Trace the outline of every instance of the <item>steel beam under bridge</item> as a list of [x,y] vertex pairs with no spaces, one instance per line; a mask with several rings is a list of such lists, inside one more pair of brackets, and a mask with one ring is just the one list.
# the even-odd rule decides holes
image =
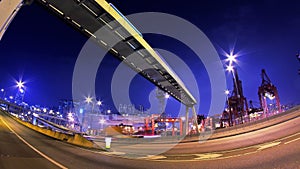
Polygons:
[[[92,37],[100,46],[104,47],[110,51],[110,53],[126,63],[127,65],[164,91],[182,103],[189,107],[193,107],[197,103],[195,99],[185,86],[181,80],[159,55],[143,38],[141,34],[113,5],[108,3],[104,0],[63,0],[65,1],[57,0],[37,0],[49,9],[57,14],[66,21],[86,35],[88,37]],[[108,29],[103,29],[104,33],[102,34],[95,33],[104,26]],[[117,39],[118,43],[114,44],[110,39]],[[130,55],[135,55],[134,59],[128,56]]]

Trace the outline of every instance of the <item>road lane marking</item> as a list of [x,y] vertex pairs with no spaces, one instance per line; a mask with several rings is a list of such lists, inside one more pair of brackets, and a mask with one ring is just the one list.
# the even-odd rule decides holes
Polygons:
[[212,159],[217,158],[223,156],[223,154],[218,154],[208,153],[206,154],[197,154],[195,155],[199,157],[195,158],[193,159],[195,160],[199,160]]
[[33,150],[49,161],[51,162],[62,169],[68,169],[68,168],[57,162],[43,153],[41,152],[33,146],[30,144],[24,139],[13,130],[2,118],[0,118],[1,120],[12,133],[13,133],[23,142]]
[[300,140],[300,137],[289,141],[283,144],[288,144],[298,140]]
[[280,139],[278,140],[284,140],[289,138],[294,137],[298,135],[300,135],[300,132],[293,134]]
[[168,157],[161,155],[149,155],[145,157],[139,157],[138,159],[154,160],[165,159]]
[[258,150],[262,150],[276,146],[280,144],[282,142],[278,141],[280,142],[274,142],[266,144],[259,146]]
[[[217,160],[233,158],[237,157],[244,156],[261,152],[261,150],[267,149],[268,148],[272,148],[279,145],[285,141],[285,140],[295,136],[300,135],[300,132],[294,134],[278,139],[271,142],[264,143],[262,144],[254,145],[247,147],[239,148],[235,149],[216,152],[211,153],[195,154],[184,154],[160,155],[154,156],[148,155],[148,156],[132,158],[124,156],[116,156],[112,153],[97,152],[90,150],[83,149],[83,150],[90,151],[92,152],[110,156],[115,157],[127,159],[145,160],[154,161],[171,162],[175,163],[180,162],[197,161],[210,160]],[[244,153],[241,153],[233,155],[227,155],[227,153],[235,152],[239,152],[244,150],[248,150],[249,149],[253,149],[253,151]],[[191,156],[191,158],[189,159],[179,159],[175,157],[184,157],[186,156]],[[288,143],[296,141],[300,139],[300,138],[296,138],[298,139],[291,140],[290,142],[286,142],[288,145]],[[221,154],[218,158],[216,154]],[[194,156],[200,156],[198,157],[194,158],[196,157]],[[171,159],[174,158],[176,159]]]
[[101,154],[110,155],[124,155],[127,153],[121,152],[111,151],[113,152],[101,152]]

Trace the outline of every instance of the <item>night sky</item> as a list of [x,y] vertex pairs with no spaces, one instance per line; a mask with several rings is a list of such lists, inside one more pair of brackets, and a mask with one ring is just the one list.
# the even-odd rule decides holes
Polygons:
[[[261,81],[260,73],[262,68],[266,70],[273,84],[278,87],[281,104],[300,104],[300,76],[297,71],[300,65],[295,56],[300,49],[300,2],[296,0],[285,1],[281,0],[187,0],[183,1],[157,0],[145,0],[141,1],[127,0],[112,0],[111,2],[125,15],[141,12],[160,12],[169,13],[183,18],[194,24],[205,33],[220,54],[221,60],[226,59],[221,54],[222,49],[229,53],[229,48],[235,47],[235,51],[241,54],[238,58],[238,70],[240,78],[243,82],[244,94],[248,99],[254,101],[254,105],[258,105],[258,98],[257,91]],[[38,104],[46,106],[57,106],[60,99],[72,99],[72,73],[78,55],[87,38],[71,27],[36,2],[31,5],[23,7],[13,21],[0,42],[1,59],[0,66],[0,88],[5,88],[8,95],[15,95],[14,80],[22,77],[26,84],[26,92],[25,101],[31,104]],[[207,73],[201,62],[193,57],[193,53],[188,48],[176,41],[160,35],[144,35],[146,39],[152,47],[156,47],[171,51],[182,58],[196,75],[201,97],[200,108],[200,113],[208,112],[210,100],[210,85]],[[107,108],[115,109],[111,106],[110,86],[111,76],[120,62],[109,54],[105,59],[102,67],[98,71],[96,92]],[[149,107],[148,98],[149,93],[155,87],[141,77],[137,77],[131,88],[132,100],[134,104]],[[167,112],[179,106],[173,98],[169,100]],[[228,89],[232,90],[232,78],[230,74],[226,73]],[[142,84],[143,90],[139,90]]]

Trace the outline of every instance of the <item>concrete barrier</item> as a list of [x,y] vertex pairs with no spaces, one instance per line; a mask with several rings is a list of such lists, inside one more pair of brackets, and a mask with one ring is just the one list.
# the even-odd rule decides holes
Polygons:
[[85,138],[78,134],[73,134],[75,135],[70,134],[66,134],[54,131],[36,126],[28,122],[23,121],[18,118],[14,117],[9,114],[14,120],[27,127],[42,134],[58,140],[64,141],[71,144],[87,148],[99,148],[98,146],[91,141]]
[[256,121],[235,126],[223,129],[216,130],[210,138],[211,139],[215,139],[241,134],[250,132],[262,129],[279,124],[287,121],[292,119],[300,117],[300,106],[297,106],[285,112],[280,113],[273,116],[272,116]]

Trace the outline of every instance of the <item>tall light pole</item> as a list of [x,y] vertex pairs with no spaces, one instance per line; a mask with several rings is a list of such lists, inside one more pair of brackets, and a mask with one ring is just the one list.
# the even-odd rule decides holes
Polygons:
[[25,93],[25,85],[24,87],[25,82],[21,80],[20,81],[16,81],[16,85],[18,89],[18,90],[15,97],[15,101],[17,104],[21,104],[23,101]]
[[[91,113],[94,113],[94,107],[95,103],[93,102],[93,98],[89,96],[85,98],[85,102],[88,104],[92,104],[92,109]],[[96,103],[98,104],[96,105],[100,104],[101,106],[102,102],[100,101]]]
[[2,99],[6,98],[5,97],[6,90],[2,88],[1,90],[2,94]]
[[236,59],[238,56],[238,54],[235,54],[233,48],[229,53],[225,53],[226,58],[227,56],[226,61],[230,63],[226,66],[226,70],[231,73],[232,73],[234,84],[237,96],[240,97],[240,94],[238,88],[238,84],[236,83],[238,83],[235,76],[236,71],[233,65],[235,63],[237,63],[237,59]]
[[240,96],[240,95],[238,87],[238,81],[237,83],[235,72],[236,74],[236,67],[235,69],[232,65],[228,65],[230,66],[227,66],[226,70],[232,74],[234,84],[235,90],[236,93],[239,98]]
[[88,105],[91,104],[92,104],[92,109],[90,114],[89,112],[90,118],[90,125],[89,123],[91,130],[92,128],[92,116],[94,109],[94,105],[93,98],[89,96],[87,97],[86,97],[85,101]]
[[103,104],[104,103],[100,100],[99,100],[95,103],[97,104],[99,113],[101,114],[101,109],[100,109]]
[[[92,109],[90,115],[89,113],[90,117],[90,125],[92,130],[92,126],[94,119],[93,120],[92,116],[96,116],[97,112],[95,113],[94,111],[95,105],[100,107],[102,104],[103,104],[101,100],[97,100],[96,98],[94,102],[94,99],[95,98],[89,96],[85,98],[85,102],[89,105],[90,104],[92,105]],[[85,117],[84,114],[83,117]]]
[[[238,75],[237,70],[238,69],[234,68],[233,63],[236,63],[237,61],[238,54],[234,54],[234,52],[232,49],[229,54],[225,54],[226,58],[227,57],[226,61],[230,62],[229,63],[226,67],[226,69],[227,71],[232,73],[234,86],[233,92],[231,97],[229,98],[228,99],[229,108],[230,112],[229,111],[230,117],[231,118],[233,114],[234,118],[240,116],[241,123],[244,123],[244,121],[243,117],[245,113],[246,112],[248,111],[248,108],[247,101],[243,94],[242,83],[239,79]],[[232,122],[231,126],[233,124],[232,119],[230,119],[229,120],[231,124]],[[244,107],[246,107],[246,111],[245,111]]]

